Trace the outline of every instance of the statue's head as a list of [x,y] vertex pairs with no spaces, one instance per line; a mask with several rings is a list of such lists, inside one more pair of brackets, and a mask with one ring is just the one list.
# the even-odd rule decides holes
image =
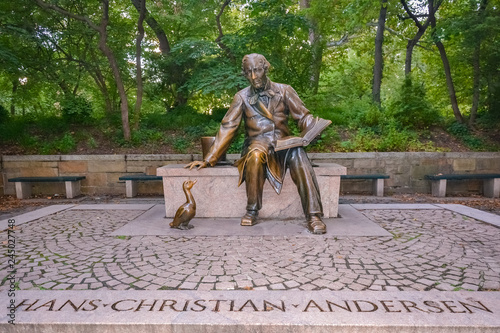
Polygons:
[[193,180],[188,180],[183,183],[183,187],[186,191],[187,188],[187,190],[191,190],[194,185],[196,184],[197,180],[191,181]]
[[267,82],[267,73],[270,67],[269,63],[264,56],[260,54],[252,53],[243,57],[242,64],[242,70],[243,74],[247,79],[250,83],[253,88],[259,90],[264,88]]

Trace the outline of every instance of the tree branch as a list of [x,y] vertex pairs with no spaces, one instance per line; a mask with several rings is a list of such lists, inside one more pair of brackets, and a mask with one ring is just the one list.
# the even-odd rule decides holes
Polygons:
[[101,32],[101,27],[92,22],[88,17],[86,17],[76,14],[70,12],[63,8],[56,5],[45,3],[44,1],[40,0],[35,0],[39,6],[45,10],[53,10],[63,15],[77,20],[85,23],[91,28],[99,32]]
[[[155,33],[158,39],[160,45],[159,46],[160,50],[163,55],[168,55],[170,52],[170,45],[167,36],[162,28],[154,18],[150,14],[146,7],[144,13],[146,22],[149,26]],[[140,13],[141,9],[141,5],[140,0],[130,0],[138,12]]]
[[[408,16],[397,15],[399,19],[403,20],[412,19],[412,17]],[[417,15],[415,15],[413,16],[419,18],[426,17],[427,19],[428,15],[428,14],[421,14]]]
[[[411,39],[406,37],[401,33],[393,29],[386,26],[384,28],[385,32],[386,31],[393,35],[394,35],[401,38],[402,39],[408,41],[412,40]],[[414,45],[429,51],[435,52],[434,51],[433,49],[423,45],[419,43],[418,43]],[[374,22],[371,22],[367,23],[367,26],[374,27],[378,26],[376,25],[378,24]]]
[[350,39],[354,38],[356,36],[350,36],[349,33],[345,33],[339,40],[336,40],[328,42],[327,43],[326,47],[328,48],[333,47],[337,47],[347,43]]
[[217,29],[218,27],[219,34],[215,41],[219,46],[222,50],[224,50],[232,61],[236,61],[231,51],[228,46],[223,43],[222,40],[223,36],[224,36],[222,28],[220,21],[220,19],[225,9],[231,2],[231,0],[225,0],[220,9],[219,12],[216,17]]
[[409,16],[415,23],[419,29],[423,29],[423,27],[418,18],[410,9],[408,5],[405,0],[400,0],[405,10]]

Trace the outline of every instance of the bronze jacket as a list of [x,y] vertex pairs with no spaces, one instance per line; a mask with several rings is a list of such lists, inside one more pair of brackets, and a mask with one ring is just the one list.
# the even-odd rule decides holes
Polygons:
[[268,79],[265,89],[259,95],[267,95],[269,101],[267,107],[254,89],[250,86],[238,92],[235,96],[228,111],[223,119],[215,140],[205,159],[212,166],[216,164],[219,159],[228,148],[237,131],[242,119],[244,120],[246,137],[242,153],[242,158],[236,162],[240,175],[239,186],[245,179],[244,172],[247,154],[256,149],[266,153],[267,163],[267,178],[277,193],[280,193],[286,170],[286,154],[288,150],[276,153],[274,149],[276,140],[291,135],[288,126],[289,115],[297,122],[301,131],[313,121],[313,117],[300,99],[295,91],[291,86],[272,82]]

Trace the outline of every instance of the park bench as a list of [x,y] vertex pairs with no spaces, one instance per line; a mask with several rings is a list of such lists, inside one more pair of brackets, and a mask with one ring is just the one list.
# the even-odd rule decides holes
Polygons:
[[133,197],[137,196],[138,184],[139,181],[153,181],[162,180],[162,177],[160,176],[141,174],[136,174],[132,175],[126,175],[118,178],[120,179],[118,180],[125,181],[126,185],[126,197]]
[[7,180],[10,182],[14,182],[16,190],[16,195],[18,199],[25,199],[30,197],[32,192],[32,183],[43,182],[65,182],[66,197],[70,199],[80,195],[80,180],[87,178],[84,176],[59,176],[57,177],[21,177],[11,178]]
[[462,180],[479,179],[483,180],[483,192],[484,196],[489,197],[499,197],[500,187],[500,174],[438,174],[436,175],[426,175],[425,178],[431,181],[432,191],[432,195],[438,197],[446,197],[446,192],[447,180]]
[[384,179],[386,179],[390,178],[390,176],[383,174],[365,174],[361,175],[341,175],[341,180],[373,180],[372,185],[373,190],[373,194],[377,196],[384,196]]

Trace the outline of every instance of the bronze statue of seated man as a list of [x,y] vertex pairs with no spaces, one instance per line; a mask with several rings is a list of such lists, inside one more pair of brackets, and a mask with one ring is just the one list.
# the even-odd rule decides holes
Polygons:
[[302,130],[306,128],[313,122],[314,118],[291,86],[272,82],[266,76],[271,65],[262,54],[249,54],[244,57],[242,63],[243,75],[250,81],[250,86],[238,92],[235,96],[230,107],[222,121],[214,142],[203,161],[194,161],[185,166],[191,169],[195,167],[202,168],[215,165],[228,148],[242,120],[244,121],[246,138],[244,144],[241,159],[236,162],[240,174],[238,187],[245,181],[246,185],[247,201],[246,213],[241,220],[241,225],[250,226],[256,223],[258,212],[262,206],[262,197],[264,184],[267,179],[276,192],[280,194],[287,168],[290,170],[292,180],[296,184],[307,221],[308,230],[315,234],[326,234],[326,226],[321,219],[323,212],[319,189],[314,171],[306,153],[302,147],[296,147],[275,152],[276,141],[291,135],[288,125],[288,120],[290,116],[298,123],[298,127]]

